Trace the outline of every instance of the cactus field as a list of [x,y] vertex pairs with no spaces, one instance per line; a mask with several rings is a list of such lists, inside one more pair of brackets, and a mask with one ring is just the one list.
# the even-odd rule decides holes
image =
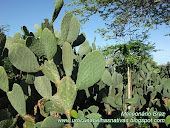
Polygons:
[[[163,68],[155,64],[152,59],[141,54],[133,55],[129,52],[122,52],[122,49],[133,52],[139,51],[138,46],[141,47],[141,42],[129,42],[113,55],[114,49],[120,48],[119,44],[113,48],[109,47],[105,50],[97,49],[94,42],[91,47],[85,34],[80,32],[81,27],[79,19],[71,12],[66,12],[63,18],[60,26],[61,30],[54,29],[53,24],[64,4],[63,0],[57,0],[55,6],[54,12],[50,21],[46,19],[39,25],[35,24],[36,33],[30,32],[25,25],[21,27],[22,33],[15,33],[13,37],[9,37],[4,40],[0,40],[0,124],[0,128],[127,128],[165,128],[170,126],[170,67]],[[81,120],[80,122],[72,121],[74,120]],[[103,120],[103,122],[93,120]],[[111,118],[113,122],[110,122]],[[142,113],[147,115],[142,115]]]

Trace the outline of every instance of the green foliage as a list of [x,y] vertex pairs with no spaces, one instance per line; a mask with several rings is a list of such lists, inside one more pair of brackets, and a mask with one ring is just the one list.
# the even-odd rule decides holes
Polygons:
[[102,53],[103,52],[98,51],[94,51],[90,53],[81,61],[78,71],[77,80],[77,82],[76,80],[77,88],[80,90],[85,89],[91,86],[98,81],[101,77],[105,69],[105,62],[104,57]]
[[6,35],[5,35],[2,27],[0,25],[0,57],[2,55],[5,45],[6,39]]
[[101,34],[101,36],[106,38],[107,39],[117,39],[118,42],[121,38],[122,39],[124,43],[124,40],[138,40],[139,38],[143,40],[144,39],[148,38],[149,33],[148,35],[149,30],[156,28],[157,25],[163,25],[161,24],[169,25],[168,6],[168,1],[166,0],[158,0],[154,1],[150,0],[138,1],[125,0],[127,1],[113,0],[73,0],[71,3],[67,4],[68,6],[75,7],[73,11],[75,14],[81,16],[81,20],[83,24],[89,21],[90,17],[94,16],[95,15],[99,15],[105,24],[105,27],[101,28],[101,27],[96,30]]

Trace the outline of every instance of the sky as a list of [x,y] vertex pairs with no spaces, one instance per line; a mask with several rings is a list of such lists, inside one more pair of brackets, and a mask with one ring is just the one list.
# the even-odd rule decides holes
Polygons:
[[[54,4],[56,0],[0,0],[0,25],[6,25],[6,24],[10,25],[9,30],[10,28],[9,32],[4,33],[9,37],[10,37],[14,35],[14,33],[18,32],[22,33],[21,29],[22,25],[27,27],[29,31],[34,32],[35,32],[34,25],[35,24],[39,24],[40,26],[42,21],[43,23],[45,18],[49,19],[49,21],[51,21],[51,17],[54,9],[55,4]],[[154,61],[156,61],[158,65],[159,64],[165,64],[169,61],[170,63],[170,37],[168,36],[164,36],[165,34],[170,33],[170,29],[163,25],[164,26],[159,27],[159,29],[150,31],[150,36],[149,40],[151,43],[155,43],[156,49],[160,50],[156,53],[152,53]],[[79,33],[83,32],[86,34],[86,38],[90,43],[91,44],[94,40],[95,36],[96,38],[96,43],[95,41],[96,46],[105,46],[106,44],[110,45],[114,45],[117,43],[113,40],[105,41],[99,34],[94,32],[97,28],[102,27],[104,27],[104,23],[101,19],[101,18],[97,16],[94,16],[90,18],[90,19],[87,23],[83,25]],[[60,32],[60,26],[62,18],[64,15],[66,10],[68,11],[72,9],[72,8],[64,6],[61,11],[58,17],[54,23],[54,28],[59,30]],[[72,1],[73,0],[64,0],[68,3]]]

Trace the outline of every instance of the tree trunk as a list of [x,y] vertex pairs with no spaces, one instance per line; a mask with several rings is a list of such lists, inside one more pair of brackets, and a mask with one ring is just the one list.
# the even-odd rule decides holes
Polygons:
[[[128,65],[127,77],[128,75],[128,99],[130,99],[132,95],[132,76],[130,67]],[[128,106],[128,110],[130,110],[130,106]]]

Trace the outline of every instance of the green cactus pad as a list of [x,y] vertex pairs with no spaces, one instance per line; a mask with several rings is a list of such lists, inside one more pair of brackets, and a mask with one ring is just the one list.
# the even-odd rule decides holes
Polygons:
[[13,44],[18,43],[25,45],[26,45],[26,41],[23,39],[17,39],[17,36],[15,40],[15,38],[8,37],[10,38],[7,38],[5,45],[5,49],[6,48],[9,50],[12,46],[13,48]]
[[39,122],[37,122],[34,126],[34,128],[43,128],[41,126],[43,121]]
[[91,119],[98,119],[102,117],[99,113],[91,113],[87,115],[86,118]]
[[59,13],[64,4],[64,1],[62,0],[57,0],[55,4],[55,9],[52,16],[52,24],[58,16]]
[[84,123],[83,121],[83,123],[79,123],[75,122],[74,125],[74,127],[72,128],[94,128],[92,124],[93,123],[88,122]]
[[99,109],[99,107],[94,105],[91,106],[87,109],[89,110],[93,113],[97,113]]
[[40,40],[44,47],[45,52],[45,56],[46,56],[48,60],[52,59],[55,54],[57,51],[57,42],[54,35],[48,28],[44,28],[42,32],[42,34]]
[[168,115],[165,120],[165,123],[168,128],[168,125],[170,125],[170,115]]
[[71,116],[75,118],[78,118],[78,114],[76,110],[71,110]]
[[11,104],[14,108],[21,116],[25,116],[26,112],[26,105],[23,91],[21,87],[19,86],[21,85],[15,84],[13,86],[13,90],[9,92],[7,92],[7,95],[9,100]]
[[38,105],[40,112],[41,115],[45,117],[49,117],[48,116],[50,112],[46,112],[45,109],[45,105],[48,101],[48,99],[44,98],[43,98],[39,100],[37,105]]
[[112,84],[112,78],[110,73],[107,69],[103,72],[105,73],[102,75],[102,81],[109,86],[113,85]]
[[163,85],[156,85],[155,87],[155,91],[156,91],[160,93],[161,93],[162,89],[163,89],[162,86]]
[[[30,50],[36,55],[40,58],[40,57],[45,56],[45,51],[43,43],[40,41],[40,39],[31,38],[31,42],[30,40],[31,44],[28,46]],[[27,45],[28,45],[28,41],[27,41]],[[29,38],[26,39],[28,40]]]
[[58,81],[60,81],[60,77],[58,71],[58,70],[55,64],[52,60],[48,60],[50,61],[45,61],[43,67],[42,71],[48,79],[50,79],[53,83],[57,84]]
[[170,78],[168,78],[164,83],[164,89],[169,90],[170,92]]
[[107,103],[113,107],[117,109],[120,107],[116,104],[115,103],[115,98],[110,96],[109,96],[103,99],[104,103]]
[[118,93],[115,97],[115,103],[120,106],[122,105],[122,93]]
[[61,81],[57,89],[58,92],[57,93],[59,101],[59,102],[63,107],[65,111],[65,113],[67,116],[68,117],[70,116],[70,112],[73,106],[77,93],[76,86],[74,82],[71,78],[67,77],[64,77]]
[[14,121],[11,119],[6,119],[1,121],[0,122],[0,127],[3,128],[15,128],[17,126],[14,125]]
[[[102,116],[98,113],[91,113],[87,115],[86,118],[91,119],[100,119]],[[99,122],[95,122],[91,123],[95,126],[93,127],[96,128],[99,126]]]
[[55,29],[54,34],[55,34],[55,38],[56,36],[59,40],[61,37],[61,35],[59,31],[57,30],[59,29]]
[[101,51],[94,51],[90,53],[81,61],[78,71],[78,75],[76,83],[77,84],[77,88],[80,90],[85,89],[91,86],[99,80],[102,76],[104,72],[105,68],[105,60],[103,55]]
[[24,116],[25,123],[23,124],[23,128],[34,128],[35,124],[35,118],[29,115],[25,115],[27,116]]
[[88,41],[86,40],[85,42],[80,45],[78,52],[80,56],[87,55],[92,49],[90,46]]
[[[53,112],[63,114],[64,112],[64,110],[63,109],[58,107],[57,105],[52,102],[54,101],[49,101],[45,103],[44,106],[44,112],[48,113]],[[54,102],[56,102],[55,100]]]
[[118,87],[123,81],[123,76],[120,74],[116,72],[115,71],[112,75],[112,83],[114,84],[111,84],[115,87]]
[[50,81],[46,76],[38,76],[40,77],[35,77],[35,82],[34,80],[35,87],[39,94],[44,98],[50,99],[52,95],[52,89]]
[[[45,105],[47,111],[51,109],[52,111],[52,109],[55,110],[56,113],[60,113],[61,114],[65,113],[64,109],[62,105],[61,103],[60,105],[60,101],[58,95],[59,94],[57,94],[53,95],[50,99],[52,101],[47,102]],[[51,107],[50,108],[50,106],[51,106]]]
[[25,82],[28,84],[33,84],[35,79],[34,75],[31,74],[27,74],[27,76]]
[[80,22],[78,18],[71,12],[67,12],[63,18],[62,20],[61,27],[61,36],[64,42],[65,41],[66,41],[70,43],[74,42],[77,38],[80,30]]
[[81,45],[86,39],[86,36],[84,32],[82,32],[73,43],[72,45],[73,47]]
[[16,44],[18,43],[12,45],[14,46],[10,48],[9,53],[9,59],[12,64],[18,69],[25,72],[37,72],[39,69],[39,65],[37,60],[35,56],[31,50],[24,45],[22,44]]
[[130,104],[133,105],[137,104],[139,97],[140,96],[136,93],[135,93],[133,98],[128,99],[127,98],[125,102]]
[[62,59],[63,65],[66,75],[67,76],[71,76],[73,68],[73,53],[71,45],[67,42],[66,41],[63,45],[62,52]]
[[8,77],[5,70],[1,65],[0,67],[0,90],[1,88],[4,92],[8,92],[9,88],[9,84]]
[[41,128],[63,128],[64,124],[65,123],[60,122],[62,123],[58,122],[58,119],[60,118],[50,116],[46,118],[45,118],[42,123],[41,126]]

